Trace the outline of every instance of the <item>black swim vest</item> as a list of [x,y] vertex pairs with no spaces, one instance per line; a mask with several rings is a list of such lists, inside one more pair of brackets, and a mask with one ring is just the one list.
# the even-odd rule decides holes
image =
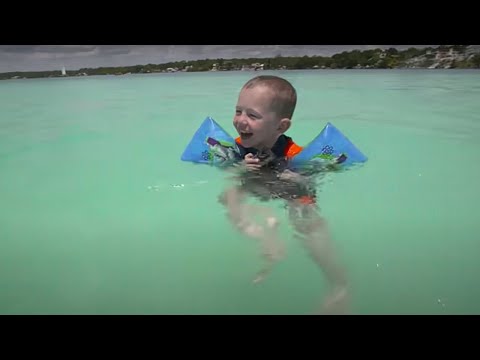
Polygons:
[[[282,134],[277,140],[271,150],[275,155],[277,157],[282,157],[291,158],[301,152],[303,148],[295,143],[291,138],[287,136]],[[255,155],[258,153],[258,149],[252,148],[248,148],[244,147],[241,143],[241,138],[237,137],[235,140],[240,152],[240,155],[243,159],[247,154],[251,153]]]

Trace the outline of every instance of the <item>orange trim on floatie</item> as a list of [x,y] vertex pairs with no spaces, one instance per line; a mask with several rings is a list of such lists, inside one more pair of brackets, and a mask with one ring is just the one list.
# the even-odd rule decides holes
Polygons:
[[[291,158],[300,153],[303,149],[304,148],[294,143],[293,140],[289,139],[287,144],[284,150],[284,156]],[[239,137],[238,136],[235,140],[237,144],[241,145],[241,138]]]
[[292,158],[303,150],[303,147],[300,146],[296,144],[291,140],[289,140],[285,149],[285,153],[284,153],[288,158]]
[[310,196],[303,196],[299,198],[296,200],[302,204],[307,205],[315,204],[316,202],[315,198]]

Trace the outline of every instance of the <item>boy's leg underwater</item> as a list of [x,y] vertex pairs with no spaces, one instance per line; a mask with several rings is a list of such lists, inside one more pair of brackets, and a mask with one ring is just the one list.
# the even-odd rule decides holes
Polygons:
[[310,255],[322,271],[327,279],[329,287],[329,293],[322,305],[320,312],[326,314],[343,314],[349,312],[349,299],[348,284],[346,270],[340,263],[335,253],[332,240],[329,233],[326,221],[321,217],[315,204],[295,204],[289,205],[289,214],[290,220],[296,232],[296,237],[300,239],[308,251]]

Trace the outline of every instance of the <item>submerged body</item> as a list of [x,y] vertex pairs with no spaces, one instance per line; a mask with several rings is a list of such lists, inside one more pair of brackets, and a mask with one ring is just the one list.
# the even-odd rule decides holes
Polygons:
[[[270,271],[274,262],[283,257],[283,248],[278,236],[278,227],[279,221],[268,208],[260,208],[246,203],[247,195],[252,195],[264,201],[275,199],[282,199],[286,202],[290,223],[316,263],[326,276],[330,290],[322,306],[322,313],[347,313],[348,288],[346,271],[337,260],[333,250],[326,223],[319,215],[316,199],[316,192],[310,178],[289,169],[290,159],[303,150],[284,134],[290,127],[291,120],[296,103],[296,92],[292,85],[284,79],[274,76],[259,76],[246,83],[240,92],[236,106],[233,124],[240,136],[236,140],[239,152],[238,156],[242,171],[234,177],[235,183],[221,194],[220,200],[226,207],[228,217],[236,228],[244,234],[260,241],[266,266],[256,275],[255,282],[262,280]],[[264,215],[265,219],[259,219],[260,214]]]

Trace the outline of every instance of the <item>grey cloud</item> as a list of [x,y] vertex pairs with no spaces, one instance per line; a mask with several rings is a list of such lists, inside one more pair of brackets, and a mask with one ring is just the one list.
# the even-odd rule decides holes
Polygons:
[[128,54],[132,52],[132,46],[125,46],[107,45],[101,45],[103,46],[98,46],[98,50],[99,54],[116,55],[124,54]]
[[0,45],[0,54],[4,54],[27,53],[31,53],[34,51],[35,45]]
[[89,52],[93,50],[98,46],[94,45],[0,45],[0,53],[18,53],[25,54],[37,52],[57,54],[62,53],[62,54],[69,53],[85,52]]
[[38,52],[43,52],[55,54],[72,54],[86,52],[90,52],[94,51],[99,46],[93,45],[46,45],[46,46],[42,45],[40,46],[36,46],[35,49]]

